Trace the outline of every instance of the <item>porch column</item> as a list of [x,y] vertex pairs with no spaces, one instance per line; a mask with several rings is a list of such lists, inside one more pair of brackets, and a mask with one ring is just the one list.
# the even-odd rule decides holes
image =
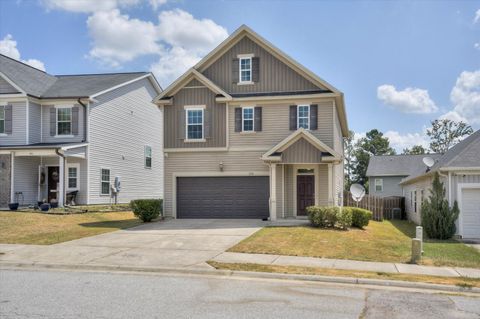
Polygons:
[[276,208],[276,168],[277,164],[270,164],[270,220],[275,220],[277,219]]
[[333,183],[333,164],[328,163],[328,205],[330,206],[334,205],[333,195],[333,191],[332,190],[334,186]]
[[15,152],[11,152],[11,165],[10,170],[11,168],[10,174],[11,172],[10,187],[10,203],[14,203],[15,201],[14,179],[14,175],[15,163],[14,165],[15,157]]
[[58,194],[57,192],[58,197],[57,198],[59,207],[63,207],[64,205],[64,194],[65,176],[65,172],[64,174],[65,168],[65,159],[61,156],[59,156],[59,180],[57,190]]

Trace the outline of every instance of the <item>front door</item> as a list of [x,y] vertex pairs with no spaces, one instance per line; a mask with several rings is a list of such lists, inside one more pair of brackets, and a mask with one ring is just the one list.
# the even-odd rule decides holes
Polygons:
[[314,175],[297,175],[297,215],[302,216],[306,215],[306,208],[315,204],[314,180],[315,179]]
[[48,198],[48,202],[49,202],[53,199],[57,199],[57,193],[59,178],[59,167],[57,166],[51,166],[49,167],[48,168],[48,178],[47,182]]

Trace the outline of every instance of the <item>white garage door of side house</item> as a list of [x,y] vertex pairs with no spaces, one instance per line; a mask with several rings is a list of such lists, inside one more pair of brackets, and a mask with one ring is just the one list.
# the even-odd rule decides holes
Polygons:
[[463,231],[462,238],[480,238],[480,189],[476,188],[471,189],[462,189],[462,221]]

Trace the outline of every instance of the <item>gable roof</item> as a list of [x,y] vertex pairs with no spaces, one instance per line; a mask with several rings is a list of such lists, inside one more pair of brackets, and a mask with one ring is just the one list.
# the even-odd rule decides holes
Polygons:
[[[185,73],[191,72],[192,69],[201,73],[221,56],[225,52],[246,36],[259,45],[268,52],[320,88],[318,92],[308,92],[315,94],[321,94],[323,93],[332,94],[335,99],[335,104],[340,121],[343,137],[348,136],[348,125],[345,108],[343,93],[327,82],[309,70],[279,49],[258,34],[246,25],[242,25],[212,51],[203,58],[191,69]],[[170,91],[176,87],[171,85],[164,91],[163,97],[169,96]]]
[[427,156],[437,159],[442,155],[438,154],[429,154],[427,155],[393,155],[371,156],[369,162],[368,168],[367,169],[366,176],[408,176],[413,174],[421,168],[425,169],[422,159]]
[[20,89],[21,93],[38,98],[86,98],[120,85],[146,77],[150,77],[152,83],[156,88],[157,92],[161,93],[161,88],[151,73],[147,72],[116,73],[96,74],[66,75],[59,75],[55,76],[39,70],[21,62],[0,54],[0,76],[4,77],[10,82]]

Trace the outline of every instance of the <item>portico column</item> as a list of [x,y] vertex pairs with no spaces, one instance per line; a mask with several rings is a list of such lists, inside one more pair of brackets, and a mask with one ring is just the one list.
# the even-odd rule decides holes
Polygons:
[[275,220],[277,219],[276,208],[276,168],[277,164],[270,164],[270,220]]
[[11,152],[11,165],[10,170],[11,168],[10,175],[11,173],[10,186],[10,203],[14,203],[15,201],[14,179],[14,175],[15,163],[14,164],[15,158],[15,152]]
[[332,187],[333,189],[333,164],[328,163],[328,204],[329,206],[333,206],[334,205],[333,194]]
[[64,205],[64,189],[65,179],[65,175],[64,170],[65,172],[65,159],[61,156],[59,156],[59,179],[57,191],[58,196],[57,198],[59,207],[63,207]]

